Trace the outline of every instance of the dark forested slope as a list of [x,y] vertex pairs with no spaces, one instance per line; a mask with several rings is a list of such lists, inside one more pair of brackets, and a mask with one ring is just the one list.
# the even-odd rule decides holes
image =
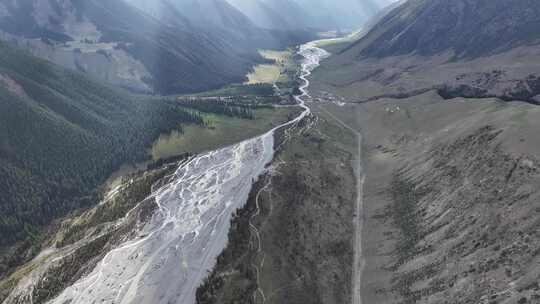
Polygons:
[[69,211],[95,202],[92,191],[123,163],[140,160],[146,157],[145,147],[160,133],[176,127],[182,122],[191,123],[202,123],[201,118],[164,101],[138,97],[100,84],[79,73],[72,72],[31,56],[20,50],[0,44],[0,186],[0,247],[28,237],[35,237],[35,228],[47,223],[52,219]]

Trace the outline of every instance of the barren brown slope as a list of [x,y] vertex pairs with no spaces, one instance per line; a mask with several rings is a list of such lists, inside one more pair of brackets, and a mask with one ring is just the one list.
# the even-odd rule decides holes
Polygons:
[[320,100],[324,108],[362,132],[364,139],[364,166],[366,177],[364,188],[364,216],[366,221],[362,239],[366,267],[362,276],[362,298],[365,303],[482,303],[537,303],[540,296],[538,282],[540,278],[540,236],[537,232],[540,219],[538,199],[540,182],[539,158],[540,142],[534,135],[538,127],[540,108],[523,102],[503,102],[495,100],[472,100],[456,99],[446,102],[433,91],[410,99],[385,99],[357,105],[338,106],[328,103],[328,98]]
[[540,34],[537,30],[540,23],[540,3],[536,1],[511,1],[507,0],[485,1],[460,0],[452,1],[429,0],[411,0],[393,10],[375,25],[368,34],[329,60],[319,78],[327,90],[350,96],[355,101],[364,101],[381,97],[402,98],[437,88],[444,97],[497,97],[507,100],[523,100],[538,103],[536,95],[540,94],[539,75],[540,49],[538,45]]

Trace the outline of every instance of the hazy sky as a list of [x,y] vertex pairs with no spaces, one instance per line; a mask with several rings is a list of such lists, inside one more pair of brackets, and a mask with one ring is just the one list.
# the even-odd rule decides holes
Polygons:
[[[294,0],[302,6],[308,13],[316,18],[320,24],[333,25],[340,27],[342,29],[352,30],[357,29],[366,22],[379,11],[379,10],[393,2],[393,0]],[[267,1],[274,1],[272,0],[264,0]]]
[[[288,25],[299,27],[303,27],[318,28],[322,30],[357,30],[381,9],[397,0],[221,0],[229,2],[249,17],[255,23],[262,27],[269,27],[278,26],[283,21]],[[144,11],[158,17],[168,10],[168,6],[163,6],[163,2],[169,2],[178,7],[183,4],[199,1],[204,5],[211,6],[214,1],[202,0],[125,0],[136,5]],[[266,15],[256,8],[254,1],[265,3],[274,11],[275,15]],[[195,20],[210,18],[209,22],[214,19],[217,12],[205,8],[203,11],[209,12],[203,16],[195,16]],[[199,14],[195,12],[188,14],[192,17]],[[179,11],[186,12],[183,8]]]

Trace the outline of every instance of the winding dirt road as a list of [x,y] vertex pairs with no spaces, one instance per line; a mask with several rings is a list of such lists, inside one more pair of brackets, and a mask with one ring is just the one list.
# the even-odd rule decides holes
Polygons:
[[354,220],[355,232],[353,241],[354,253],[352,284],[352,304],[362,304],[361,291],[362,274],[365,266],[365,259],[363,258],[362,239],[363,227],[365,219],[364,220],[363,203],[363,188],[365,177],[362,166],[362,143],[363,139],[361,133],[344,122],[322,106],[318,106],[318,109],[325,113],[345,128],[349,130],[356,135],[357,139],[358,149],[357,157],[355,161],[355,172],[357,176],[357,196],[355,216]]

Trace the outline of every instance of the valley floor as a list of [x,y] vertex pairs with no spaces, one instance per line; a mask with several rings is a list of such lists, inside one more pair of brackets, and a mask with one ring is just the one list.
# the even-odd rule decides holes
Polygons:
[[[355,218],[357,197],[355,189],[358,184],[353,167],[357,165],[358,140],[355,131],[346,127],[325,112],[312,106],[308,93],[298,97],[310,107],[311,114],[289,128],[283,128],[276,133],[276,154],[266,176],[256,184],[245,207],[237,212],[232,224],[228,246],[218,259],[216,267],[206,282],[197,292],[198,303],[346,303],[351,300],[351,284],[354,274],[351,267],[355,259],[354,252]],[[324,52],[308,47],[304,69],[310,69],[318,65],[318,56],[325,56]],[[310,84],[307,80],[302,91]]]
[[218,260],[218,265],[206,283],[198,290],[198,303],[315,303],[334,304],[349,303],[351,295],[352,266],[354,258],[353,242],[356,194],[356,177],[352,167],[356,163],[357,141],[356,135],[322,111],[312,107],[314,115],[304,120],[294,129],[278,135],[276,139],[281,144],[270,171],[255,187],[245,208],[239,211],[232,225],[229,246]]
[[240,142],[245,139],[255,137],[289,120],[289,117],[295,117],[301,108],[287,107],[280,107],[272,109],[261,109],[253,111],[255,116],[253,120],[249,120],[245,119],[220,115],[204,115],[209,126],[203,126],[189,125],[184,127],[182,132],[174,131],[168,134],[163,134],[154,144],[152,148],[152,159],[157,160],[164,158],[172,157],[186,153],[190,153],[194,154],[213,150],[236,143]]

